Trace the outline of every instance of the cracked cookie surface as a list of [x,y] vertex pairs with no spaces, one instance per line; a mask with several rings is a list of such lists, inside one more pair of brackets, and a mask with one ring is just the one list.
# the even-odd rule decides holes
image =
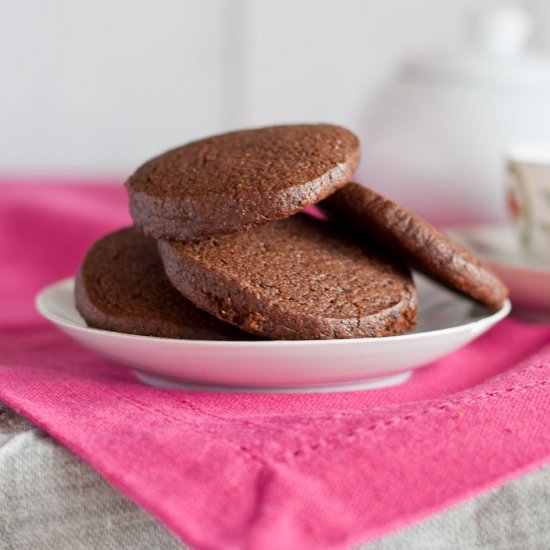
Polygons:
[[330,224],[300,213],[293,217],[237,234],[186,242],[160,240],[158,245],[168,278],[180,292],[202,309],[249,332],[271,339],[323,339],[386,336],[407,332],[416,325],[417,298],[408,268],[353,240],[349,235]]
[[237,131],[200,140],[171,150],[152,159],[139,168],[126,182],[131,212],[135,225],[145,233],[154,237],[181,241],[233,233],[288,217],[326,197],[349,181],[359,163],[360,147],[358,138],[347,129],[329,124],[302,124],[270,127]]

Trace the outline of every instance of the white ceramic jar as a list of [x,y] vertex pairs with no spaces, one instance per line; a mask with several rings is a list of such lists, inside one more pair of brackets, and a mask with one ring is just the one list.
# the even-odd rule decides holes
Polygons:
[[518,6],[505,4],[475,13],[470,26],[469,41],[463,52],[413,60],[405,64],[395,82],[379,94],[372,107],[371,114],[362,134],[364,153],[357,179],[402,202],[437,223],[500,221],[506,218],[505,187],[505,153],[511,144],[522,142],[550,142],[550,60],[542,55],[526,51],[525,45],[530,31],[530,19]]

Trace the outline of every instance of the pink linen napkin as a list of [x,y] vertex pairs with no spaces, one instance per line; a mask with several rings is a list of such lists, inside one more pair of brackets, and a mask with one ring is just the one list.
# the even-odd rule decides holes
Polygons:
[[34,294],[45,284],[73,274],[90,243],[105,233],[130,222],[122,186],[7,183],[0,185],[0,399],[47,431],[105,476],[112,484],[166,524],[187,543],[199,549],[340,549],[378,537],[487,489],[550,460],[550,326],[530,326],[508,319],[473,344],[415,373],[410,382],[398,387],[353,393],[277,395],[164,391],[139,384],[126,369],[111,363],[82,348],[39,318],[33,307]]

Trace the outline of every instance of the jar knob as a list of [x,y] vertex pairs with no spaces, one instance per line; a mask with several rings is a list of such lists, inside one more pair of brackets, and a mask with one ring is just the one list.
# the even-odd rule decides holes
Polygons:
[[521,55],[525,49],[533,31],[533,20],[528,11],[519,2],[512,2],[508,0],[495,3],[493,5],[475,10],[470,17],[468,29],[470,48],[483,55],[506,58]]

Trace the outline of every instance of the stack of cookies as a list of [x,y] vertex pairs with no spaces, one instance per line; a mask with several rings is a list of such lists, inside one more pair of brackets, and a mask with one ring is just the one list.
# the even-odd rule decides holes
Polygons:
[[[126,183],[134,225],[106,236],[91,247],[76,277],[76,306],[90,327],[134,334],[173,338],[220,340],[280,339],[299,340],[390,336],[405,333],[415,328],[418,301],[410,269],[416,269],[449,288],[497,310],[502,306],[508,293],[504,285],[486,265],[415,214],[360,184],[350,182],[360,160],[360,142],[354,134],[342,127],[321,124],[281,126],[233,132],[184,145],[152,159],[137,170]],[[327,217],[301,212],[315,203]]]

